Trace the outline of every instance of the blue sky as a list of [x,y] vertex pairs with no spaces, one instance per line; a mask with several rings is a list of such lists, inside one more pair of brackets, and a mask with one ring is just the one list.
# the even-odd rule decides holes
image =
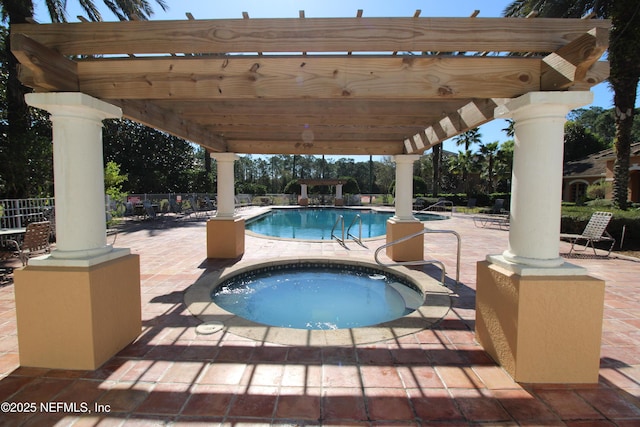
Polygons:
[[[362,9],[364,17],[411,17],[417,9],[421,10],[421,17],[468,17],[476,10],[480,11],[478,17],[500,17],[504,8],[510,1],[483,0],[424,0],[420,1],[412,0],[373,0],[236,0],[219,1],[211,0],[165,0],[169,7],[165,13],[153,0],[149,0],[155,12],[151,19],[156,20],[186,20],[186,13],[190,12],[196,19],[217,19],[242,18],[242,12],[247,12],[251,18],[297,18],[300,10],[305,10],[305,16],[309,18],[332,17],[355,17],[358,9]],[[502,141],[507,139],[506,135],[500,130],[507,126],[504,120],[495,120],[481,127],[481,133],[483,142]],[[607,83],[602,83],[592,88],[594,99],[593,105],[609,108],[613,105],[612,94]],[[67,4],[68,18],[69,22],[78,22],[76,16],[83,14],[76,0],[69,0]],[[43,1],[36,1],[36,21],[44,23],[50,21]],[[103,5],[102,0],[94,0],[99,7],[105,21],[117,20]],[[459,151],[452,139],[444,142],[445,150]]]

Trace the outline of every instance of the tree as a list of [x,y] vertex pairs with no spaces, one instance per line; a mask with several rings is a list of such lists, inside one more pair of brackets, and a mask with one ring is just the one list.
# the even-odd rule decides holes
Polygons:
[[432,194],[435,198],[438,196],[442,186],[441,181],[442,150],[442,144],[437,144],[432,147],[432,157],[431,155],[432,163],[432,174],[433,172],[432,181]]
[[577,18],[593,13],[597,18],[610,18],[612,23],[608,53],[610,68],[609,83],[614,93],[615,136],[614,141],[616,156],[614,167],[613,198],[614,205],[622,209],[627,209],[630,154],[630,150],[638,84],[640,80],[640,2],[633,0],[517,0],[509,4],[502,14],[506,16],[526,16],[533,11],[544,17],[554,17]]
[[121,200],[125,194],[123,191],[123,184],[128,178],[126,174],[120,174],[120,165],[110,160],[106,165],[104,171],[104,175],[105,193],[113,200]]
[[492,194],[495,190],[495,176],[494,172],[495,164],[495,160],[498,150],[499,145],[499,141],[494,141],[494,142],[485,144],[481,144],[479,151],[483,162],[486,167],[486,174],[487,192]]
[[389,194],[393,183],[395,179],[395,164],[390,156],[384,156],[381,162],[375,162],[374,167],[376,179],[376,183],[381,191],[386,194]]
[[210,178],[204,170],[203,159],[202,155],[196,156],[194,146],[186,141],[126,119],[119,120],[106,120],[103,133],[104,158],[105,162],[113,161],[120,165],[121,171],[129,176],[125,189],[130,192],[139,193],[157,193],[195,191],[202,192],[213,186],[205,181]]
[[465,151],[459,151],[457,155],[451,156],[448,160],[448,170],[454,175],[460,176],[462,179],[462,184],[463,190],[467,195],[472,193],[473,187],[471,180],[469,178],[469,174],[475,170],[475,157],[469,149]]
[[514,140],[507,140],[501,144],[496,155],[495,164],[495,168],[494,168],[497,185],[495,189],[496,192],[509,192],[511,183],[512,176],[513,156],[515,144]]
[[[578,109],[571,112],[568,114],[569,121],[574,122],[587,130],[606,143],[608,147],[613,144],[616,130],[615,119],[615,109],[606,109],[596,106]],[[631,134],[632,134],[632,141],[640,141],[640,114],[638,114],[640,110],[636,108]]]
[[471,168],[471,151],[470,149],[472,144],[479,144],[481,141],[481,135],[478,128],[473,128],[455,137],[454,140],[458,146],[463,145],[465,148],[464,152],[460,152],[459,166],[462,167],[461,173],[461,177],[467,193],[469,193],[470,185],[467,181],[469,179],[468,175]]
[[564,162],[580,159],[608,148],[608,144],[583,126],[575,122],[569,121],[565,124],[564,147]]
[[[11,166],[15,168],[20,166],[19,160],[23,159],[33,152],[38,153],[40,142],[29,136],[29,130],[34,120],[34,109],[28,108],[23,95],[31,91],[19,81],[17,69],[18,62],[11,51],[10,40],[11,25],[25,23],[33,18],[34,4],[33,0],[2,0],[1,6],[2,20],[9,23],[9,32],[4,36],[5,45],[3,62],[7,68],[7,81],[6,98],[7,104],[6,143],[4,147],[4,154],[16,159]],[[148,0],[104,0],[105,6],[121,20],[136,19],[147,19],[153,13]],[[65,11],[66,1],[56,0],[44,0],[45,5],[50,15],[52,22],[66,22],[66,16]],[[16,198],[30,196],[29,189],[22,185],[19,177],[14,173],[7,185],[14,186],[7,194]],[[92,0],[79,0],[80,5],[92,21],[98,21],[103,20],[100,13]],[[168,9],[164,0],[155,0],[163,10]]]

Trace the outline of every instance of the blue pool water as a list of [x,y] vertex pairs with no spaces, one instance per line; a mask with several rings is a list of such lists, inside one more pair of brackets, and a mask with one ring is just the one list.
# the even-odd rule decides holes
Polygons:
[[[301,209],[274,209],[268,214],[246,224],[246,228],[256,233],[273,237],[312,240],[331,240],[331,230],[339,216],[343,215],[345,223],[345,239],[346,237],[347,229],[352,222],[355,216],[359,214],[362,220],[362,239],[386,234],[386,221],[395,214],[391,212],[380,212],[367,209],[360,210],[331,208],[303,208]],[[422,221],[443,219],[442,216],[431,214],[421,214],[416,217]],[[358,236],[358,226],[356,223],[351,230],[351,234]],[[336,228],[336,234],[340,236],[341,228],[339,224]]]
[[403,317],[420,307],[424,301],[423,295],[411,285],[388,273],[369,268],[322,265],[277,266],[231,278],[218,286],[212,293],[212,300],[225,310],[255,322],[272,326],[302,329],[336,329],[369,326]]

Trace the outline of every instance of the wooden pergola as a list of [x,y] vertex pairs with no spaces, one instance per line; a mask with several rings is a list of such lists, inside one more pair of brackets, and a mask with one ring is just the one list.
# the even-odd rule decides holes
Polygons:
[[493,119],[495,108],[510,99],[535,91],[586,90],[608,78],[608,62],[598,61],[608,46],[609,21],[584,19],[466,18],[422,18],[418,12],[409,18],[305,18],[302,10],[298,19],[246,19],[162,21],[92,22],[12,25],[11,48],[21,63],[20,80],[38,92],[81,92],[122,108],[125,117],[199,144],[212,152],[271,154],[395,155],[400,154],[419,154],[442,141]]
[[386,242],[402,243],[387,249],[387,258],[398,262],[424,260],[423,224],[411,213],[413,164],[427,148],[499,116],[514,119],[514,155],[508,248],[477,263],[475,332],[478,342],[517,381],[528,383],[598,383],[604,300],[604,281],[588,275],[584,268],[568,264],[559,254],[563,135],[567,112],[593,101],[588,88],[608,78],[608,63],[598,61],[608,46],[608,20],[497,18],[421,18],[417,15],[406,18],[279,19],[204,20],[13,25],[11,47],[21,63],[20,80],[37,91],[25,97],[28,104],[51,113],[56,196],[57,246],[50,256],[32,260],[27,269],[16,271],[15,288],[21,365],[63,369],[95,369],[141,334],[140,261],[128,248],[112,248],[106,241],[103,201],[102,120],[124,116],[205,146],[217,161],[218,203],[216,216],[206,222],[207,258],[239,259],[245,248],[244,219],[235,213],[233,172],[238,153],[283,154],[393,155],[396,169],[395,215],[387,221]]

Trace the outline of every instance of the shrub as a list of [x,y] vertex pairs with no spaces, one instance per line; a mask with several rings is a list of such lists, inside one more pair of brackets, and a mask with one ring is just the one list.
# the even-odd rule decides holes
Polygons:
[[605,199],[607,193],[611,188],[611,183],[604,181],[599,181],[599,182],[589,185],[586,190],[586,194],[589,199]]

